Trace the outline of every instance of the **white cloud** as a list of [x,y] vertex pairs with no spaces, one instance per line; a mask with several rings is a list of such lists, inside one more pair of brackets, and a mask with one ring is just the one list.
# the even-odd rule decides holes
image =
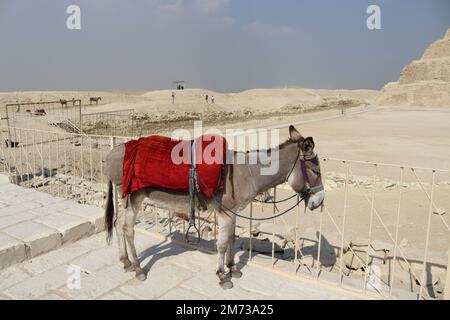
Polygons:
[[227,25],[231,25],[235,24],[236,20],[233,17],[229,16],[224,16],[222,19],[223,22]]
[[279,37],[286,36],[290,34],[294,31],[291,27],[284,25],[275,25],[267,24],[256,21],[253,21],[248,27],[249,30],[253,32],[273,37]]
[[[189,14],[194,14],[188,9],[192,9],[197,12],[195,14],[214,14],[218,13],[225,7],[229,0],[170,0],[172,1],[164,0],[155,0],[156,4],[157,13],[164,16],[177,14],[184,13]],[[234,19],[230,17],[225,17],[221,20],[228,24],[234,24]]]
[[160,3],[157,7],[158,13],[164,15],[171,15],[176,14],[181,12],[183,8],[183,0],[177,0],[171,3],[164,2]]
[[204,13],[214,13],[224,8],[225,6],[229,1],[230,0],[194,0],[194,4],[197,9]]

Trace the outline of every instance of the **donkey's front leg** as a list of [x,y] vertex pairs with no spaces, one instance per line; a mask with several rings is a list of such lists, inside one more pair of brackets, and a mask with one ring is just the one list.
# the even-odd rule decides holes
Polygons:
[[233,223],[232,232],[229,236],[227,253],[226,258],[226,264],[230,271],[233,278],[241,278],[242,276],[242,272],[236,267],[234,258],[235,254],[234,248],[235,246],[235,223]]
[[227,252],[229,245],[229,232],[232,222],[230,218],[224,213],[218,213],[218,225],[219,231],[217,239],[218,262],[217,266],[216,273],[220,280],[219,285],[224,289],[232,289],[233,285],[226,273],[224,268],[225,256]]

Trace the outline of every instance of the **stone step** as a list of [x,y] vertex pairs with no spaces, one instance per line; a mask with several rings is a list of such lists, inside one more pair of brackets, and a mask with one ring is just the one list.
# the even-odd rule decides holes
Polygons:
[[26,189],[10,183],[0,174],[0,270],[10,266],[30,259],[104,230],[104,216],[103,209],[95,206],[78,204],[74,201],[56,197],[30,189]]
[[440,80],[446,82],[450,82],[450,57],[444,57],[442,58],[435,58],[431,59],[421,60],[414,61],[405,67],[401,73],[399,81],[399,84],[403,84],[416,83],[422,81],[427,81]]

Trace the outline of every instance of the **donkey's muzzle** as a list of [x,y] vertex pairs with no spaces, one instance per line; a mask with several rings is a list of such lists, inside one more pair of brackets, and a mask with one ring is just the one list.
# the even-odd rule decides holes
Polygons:
[[325,191],[323,190],[321,190],[314,193],[310,194],[308,198],[307,199],[306,205],[308,208],[308,209],[312,211],[316,209],[322,205],[325,197]]

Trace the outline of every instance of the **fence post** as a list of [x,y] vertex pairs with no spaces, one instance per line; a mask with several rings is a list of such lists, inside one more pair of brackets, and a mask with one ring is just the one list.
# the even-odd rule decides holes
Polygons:
[[253,202],[254,201],[250,202],[250,209],[249,232],[249,260],[252,261],[252,249],[253,251],[252,244],[252,230],[253,206]]
[[[272,256],[271,254],[272,268],[276,267],[275,266],[275,254],[274,256],[275,248],[275,218],[273,218],[272,221],[273,228],[272,233]],[[274,193],[273,200],[274,201],[273,208],[273,216],[277,215],[276,214],[276,186],[272,189],[274,189]]]
[[[115,211],[118,215],[119,209],[119,202],[118,200],[120,195],[118,195],[117,188],[114,184],[113,186],[113,190],[114,190],[113,194],[113,198],[114,202]],[[115,146],[116,138],[112,136],[110,138],[110,149],[112,150]]]
[[[296,274],[298,269],[297,265],[299,265],[298,259],[299,241],[298,231],[299,225],[300,213],[300,209],[301,211],[300,205],[297,205],[296,225],[295,228],[295,242],[294,251],[295,249],[294,256],[294,274]],[[299,194],[298,196],[297,194],[297,202],[299,202],[300,198]]]
[[339,257],[340,261],[339,272],[339,283],[342,287],[343,279],[342,271],[343,267],[344,243],[345,226],[347,210],[348,190],[349,176],[350,164],[345,162],[343,163],[346,163],[346,177],[345,184],[344,203],[343,214],[342,225],[342,229],[340,253]]
[[364,293],[368,292],[367,291],[367,285],[369,270],[368,266],[369,266],[370,255],[371,249],[372,235],[373,225],[374,209],[375,191],[375,187],[377,175],[377,165],[375,165],[374,168],[373,182],[372,183],[373,185],[370,204],[371,204],[370,214],[369,227],[368,235],[367,250],[365,269],[364,272],[365,272],[364,279]]
[[[394,286],[395,279],[396,261],[397,255],[398,237],[400,220],[401,208],[402,199],[403,179],[403,167],[400,167],[399,189],[397,215],[396,223],[395,238],[394,248],[392,262],[392,268],[391,275],[389,283],[390,286],[389,291],[389,295],[392,296],[392,294]],[[368,246],[368,250],[369,252],[369,248]]]
[[8,105],[6,105],[5,108],[6,118],[8,130],[8,140],[9,138],[8,143],[9,143],[7,147],[9,148],[11,147],[10,143],[11,145],[11,131],[9,118],[8,109]]
[[[82,107],[81,102],[80,100],[79,107],[79,126],[80,134],[83,134],[82,123]],[[83,137],[82,138],[83,140]]]
[[319,214],[320,215],[319,230],[318,241],[318,245],[316,261],[317,261],[316,268],[316,277],[315,275],[316,280],[319,280],[320,267],[321,247],[322,230],[323,224],[323,207],[325,206],[322,206],[321,211]]
[[435,180],[436,172],[434,169],[432,173],[431,189],[430,202],[428,216],[427,231],[426,236],[425,247],[425,251],[423,264],[420,282],[419,299],[423,298],[422,297],[422,292],[424,288],[424,285],[426,288],[426,268],[428,256],[428,248],[430,235],[431,223],[431,219],[433,212],[434,195],[435,187]]
[[450,300],[450,248],[449,250],[447,266],[446,277],[444,291],[444,297],[443,295],[444,300]]

